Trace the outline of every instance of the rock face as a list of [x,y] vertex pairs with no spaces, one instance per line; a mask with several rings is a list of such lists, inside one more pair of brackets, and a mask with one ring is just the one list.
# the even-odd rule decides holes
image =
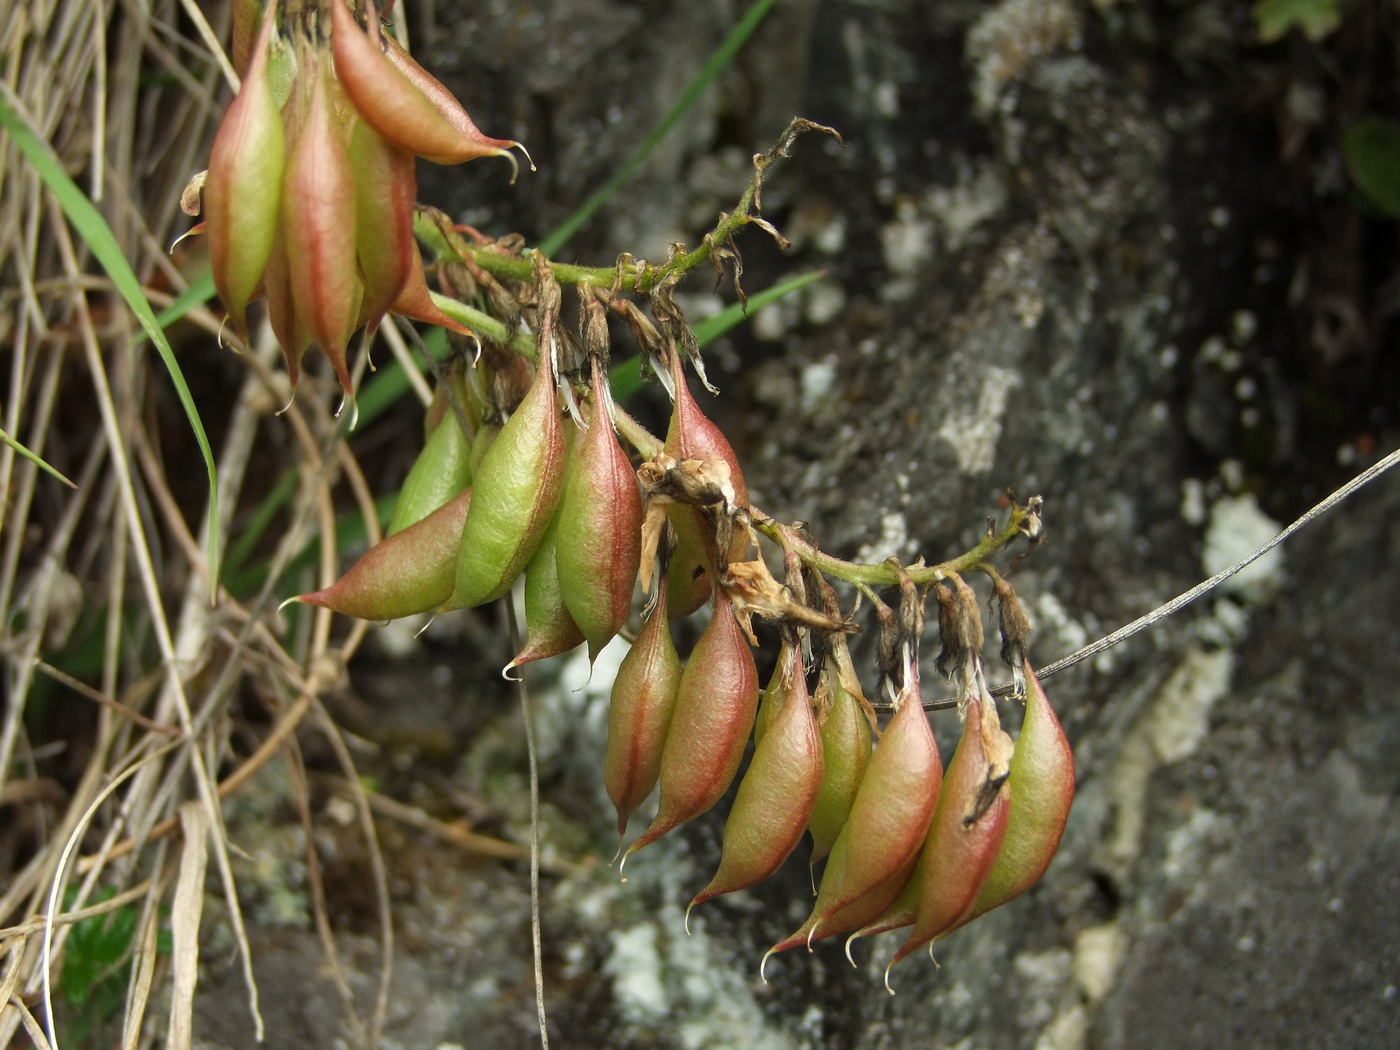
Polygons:
[[[749,287],[820,264],[831,272],[799,300],[769,308],[752,328],[709,352],[727,399],[714,412],[734,437],[759,506],[810,523],[826,549],[865,560],[948,556],[971,544],[1007,488],[1045,496],[1049,539],[1011,576],[1034,620],[1033,662],[1043,666],[1197,582],[1207,525],[1223,545],[1242,528],[1290,518],[1346,475],[1330,464],[1338,431],[1306,426],[1308,396],[1361,397],[1292,346],[1308,301],[1279,245],[1266,192],[1278,146],[1222,68],[1266,60],[1239,5],[1074,4],[1066,0],[925,3],[918,0],[794,0],[780,4],[733,71],[566,253],[598,259],[697,238],[744,183],[747,161],[796,111],[844,132],[844,151],[807,140],[766,196],[767,213],[796,243],[786,259],[748,232]],[[919,955],[894,970],[895,998],[880,983],[891,940],[859,947],[854,971],[832,943],[777,959],[759,984],[757,957],[805,917],[811,890],[799,860],[758,889],[703,906],[685,937],[680,910],[718,860],[717,813],[628,861],[626,886],[606,866],[546,880],[545,945],[553,1033],[565,1046],[983,1048],[1390,1046],[1400,1025],[1400,726],[1394,683],[1400,680],[1400,479],[1386,478],[1292,541],[1269,571],[1046,683],[1075,747],[1080,787],[1063,849],[1038,888],[938,945],[939,969]],[[422,195],[495,232],[542,233],[603,178],[660,116],[736,15],[730,3],[562,1],[437,10],[427,50],[488,132],[526,139],[542,171],[507,193],[476,171],[448,186],[425,173]],[[534,1044],[523,881],[420,852],[396,897],[412,981],[385,1032],[396,1046]],[[570,663],[558,688],[538,687],[548,849],[557,859],[612,852],[600,774],[607,655],[585,688],[586,668]],[[518,836],[525,816],[518,723],[507,717],[473,733],[453,780],[497,808]],[[328,1045],[337,1030],[305,1002],[334,993],[319,986],[279,1000],[297,1045]],[[1394,397],[1394,376],[1360,356],[1348,367],[1377,377],[1361,409]],[[201,1014],[214,1026],[237,978],[212,976]],[[426,725],[458,700],[415,698]],[[933,722],[946,749],[958,732],[946,713]],[[700,307],[710,286],[699,276],[685,286]],[[268,956],[289,971],[302,946]]]

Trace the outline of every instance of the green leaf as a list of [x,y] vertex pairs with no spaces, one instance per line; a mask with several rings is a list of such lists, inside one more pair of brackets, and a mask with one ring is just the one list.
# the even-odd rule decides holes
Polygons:
[[2,429],[0,429],[0,441],[12,448],[17,453],[71,488],[77,489],[77,485],[72,481]]
[[174,354],[136,276],[106,221],[88,198],[71,179],[48,143],[39,138],[24,117],[9,87],[0,81],[0,123],[58,201],[69,221],[101,264],[155,345],[170,375],[204,458],[209,484],[209,568],[211,581],[218,579],[219,559],[216,531],[218,516],[217,472],[213,455],[199,414]]
[[[697,324],[694,329],[698,345],[702,348],[746,319],[751,311],[755,311],[786,296],[826,274],[825,270],[809,272],[781,282],[750,297],[746,307],[739,303],[731,304],[717,314]],[[641,356],[635,356],[619,363],[611,368],[609,376],[612,393],[615,400],[622,401],[636,392],[643,386],[640,372]]]
[[1348,168],[1355,183],[1371,203],[1391,217],[1400,218],[1400,124],[1380,118],[1367,118],[1350,127],[1345,134],[1343,145]]
[[541,241],[538,249],[551,259],[614,193],[619,189],[680,120],[694,105],[752,35],[773,5],[774,0],[757,0],[730,32],[688,86],[671,110],[623,165],[568,218]]
[[1276,42],[1295,27],[1299,28],[1310,41],[1318,42],[1337,28],[1341,19],[1338,0],[1259,0],[1251,11],[1257,26],[1260,39],[1265,44]]

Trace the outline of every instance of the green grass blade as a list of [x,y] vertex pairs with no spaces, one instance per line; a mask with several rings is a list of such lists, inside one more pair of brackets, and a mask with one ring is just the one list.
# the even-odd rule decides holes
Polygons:
[[541,241],[538,249],[552,258],[594,214],[626,181],[651,152],[693,106],[751,36],[773,5],[774,0],[757,0],[730,32],[685,90],[673,108],[622,166],[569,217]]
[[[731,304],[719,313],[703,321],[694,327],[698,345],[702,348],[747,318],[749,312],[757,310],[805,286],[825,274],[824,269],[800,275],[779,283],[749,298],[747,311],[740,303]],[[640,390],[642,385],[640,370],[641,357],[635,356],[617,364],[610,369],[609,378],[614,399],[620,402]]]
[[51,147],[37,135],[23,116],[8,86],[0,83],[0,122],[59,203],[69,221],[101,264],[155,345],[167,369],[191,425],[205,462],[209,484],[209,569],[211,582],[219,579],[219,553],[217,541],[218,489],[215,461],[200,417],[178,363],[141,285],[104,218],[68,175]]
[[11,448],[18,454],[31,462],[71,488],[77,489],[78,487],[75,483],[11,436],[4,430],[0,428],[0,440]]
[[206,270],[164,310],[155,319],[161,330],[167,328],[185,316],[193,309],[204,304],[214,297],[215,291],[211,270]]

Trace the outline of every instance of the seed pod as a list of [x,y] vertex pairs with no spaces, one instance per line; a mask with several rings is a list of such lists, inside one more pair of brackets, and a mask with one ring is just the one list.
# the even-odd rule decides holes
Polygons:
[[834,660],[828,657],[819,688],[819,695],[824,692],[829,701],[820,725],[825,771],[809,824],[813,840],[811,863],[815,863],[829,853],[841,829],[846,823],[857,792],[871,757],[872,739],[870,724],[859,704],[842,683]]
[[289,262],[281,229],[279,229],[263,276],[270,324],[282,350],[290,381],[294,389],[299,381],[300,364],[311,341],[310,335],[298,314],[292,291]]
[[914,857],[923,843],[940,791],[942,768],[937,746],[920,700],[916,675],[910,674],[902,694],[900,707],[880,738],[853,801],[848,822],[848,850],[841,891],[819,917],[824,920],[887,880]]
[[711,576],[704,538],[704,527],[697,511],[692,507],[676,504],[667,508],[667,517],[676,532],[677,544],[668,569],[669,581],[667,615],[673,619],[685,617],[696,611],[710,599],[712,589]]
[[770,698],[779,706],[742,779],[725,827],[721,859],[717,873],[691,902],[692,907],[713,897],[752,886],[773,874],[795,848],[805,829],[823,776],[822,743],[808,693],[800,649],[794,647],[788,679],[791,685]]
[[[446,314],[437,304],[427,284],[420,251],[415,240],[411,242],[412,260],[407,280],[389,310],[393,313],[407,318],[442,327],[470,338],[476,338],[471,329]],[[360,320],[367,324],[370,319],[366,313]]]
[[439,81],[414,60],[393,37],[384,37],[385,53],[389,60],[408,82],[420,90],[434,107],[477,151],[468,157],[497,155],[505,157],[512,165],[512,184],[518,174],[518,163],[510,150],[515,147],[527,152],[519,141],[489,138],[480,131],[455,96]]
[[354,177],[344,135],[333,108],[334,81],[325,62],[317,58],[300,74],[306,99],[292,103],[306,107],[285,167],[281,207],[282,229],[286,242],[291,292],[298,320],[334,365],[342,390],[350,396],[352,384],[346,361],[346,345],[356,326],[362,289],[357,275]]
[[386,533],[391,536],[426,516],[469,486],[472,478],[470,463],[472,446],[455,413],[449,408],[441,422],[429,437],[403,484]]
[[413,210],[417,191],[413,155],[392,145],[365,121],[356,121],[350,138],[349,153],[355,181],[356,255],[365,290],[360,312],[372,333],[404,290],[416,259],[413,232]]
[[1048,866],[1057,849],[1067,821],[1074,794],[1075,779],[1073,754],[1054,711],[1027,661],[1024,665],[1028,687],[1025,716],[1011,761],[1009,780],[1012,798],[1004,841],[967,922],[1017,897],[1035,884]]
[[558,577],[565,605],[588,641],[591,660],[619,631],[627,619],[640,560],[642,506],[636,475],[617,438],[608,407],[607,378],[598,357],[592,357],[593,409],[591,427],[576,441],[558,514],[561,532],[566,539],[558,549]]
[[611,693],[603,779],[609,796],[617,809],[619,837],[625,835],[627,822],[657,784],[665,743],[683,671],[671,637],[665,609],[666,579],[662,577],[655,607],[620,666]]
[[855,940],[896,929],[913,926],[916,920],[923,875],[929,854],[926,846],[920,849],[916,863],[907,877],[903,888],[884,909],[864,923],[849,936],[846,942],[846,953],[855,966],[851,953],[851,947]]
[[[332,0],[333,46],[336,71],[359,115],[398,147],[436,163],[455,164],[479,157],[498,155],[508,156],[512,142],[487,138],[478,131],[463,110],[455,123],[441,112],[442,99],[431,99],[408,79],[383,52],[377,13],[372,3],[368,5],[369,36],[361,30],[348,6],[340,0]],[[462,107],[451,99],[456,111]]]
[[689,391],[679,354],[673,353],[671,357],[671,372],[675,390],[675,400],[665,444],[665,450],[677,460],[690,459],[720,460],[728,465],[736,506],[748,507],[749,493],[737,458],[730,443],[719,428],[705,416]]
[[478,430],[472,445],[470,460],[470,468],[473,478],[479,474],[481,463],[486,453],[490,448],[501,431],[501,427],[495,424],[483,424]]
[[774,670],[761,694],[753,730],[755,747],[761,744],[778,711],[782,708],[786,697],[795,688],[792,680],[794,659],[792,642],[783,636]]
[[543,327],[538,371],[527,395],[484,456],[474,478],[475,498],[463,532],[455,589],[448,603],[451,608],[473,607],[493,600],[506,593],[534,554],[557,507],[562,486],[566,448],[557,405],[550,349],[552,338],[548,319]]
[[969,700],[963,733],[950,765],[924,848],[927,858],[921,877],[917,915],[913,931],[891,961],[891,966],[917,948],[952,929],[969,916],[994,863],[1005,833],[1012,791],[1007,782],[1012,747],[1010,739],[1000,728],[993,699],[984,693]]
[[282,200],[284,167],[286,163],[285,127],[268,78],[268,59],[275,19],[275,4],[268,5],[240,90],[230,105],[215,137],[203,191],[203,208],[215,287],[237,333],[247,336],[246,307],[254,297],[273,250]]
[[331,588],[299,596],[298,601],[324,607],[362,619],[383,621],[429,611],[440,606],[452,590],[460,539],[472,496],[469,489],[417,523],[373,546]]
[[629,855],[673,829],[705,812],[723,796],[737,772],[755,717],[758,695],[757,675],[751,651],[735,617],[729,597],[722,589],[716,591],[711,620],[682,672],[673,719],[668,730],[660,768],[661,791],[658,814],[646,831],[628,848]]
[[910,858],[890,876],[862,896],[833,912],[824,921],[820,916],[842,892],[847,861],[848,831],[843,828],[829,854],[815,904],[808,918],[798,930],[773,946],[765,955],[764,960],[770,955],[862,927],[884,913],[906,888],[917,868],[918,855]]
[[527,629],[527,646],[508,664],[508,670],[532,661],[558,655],[572,650],[584,641],[584,635],[566,608],[557,572],[557,545],[559,518],[555,515],[526,569],[525,592],[525,617]]

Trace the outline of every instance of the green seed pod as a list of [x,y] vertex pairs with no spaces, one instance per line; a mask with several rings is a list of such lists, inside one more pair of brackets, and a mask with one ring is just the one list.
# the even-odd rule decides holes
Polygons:
[[474,477],[474,503],[463,532],[455,589],[447,605],[451,608],[474,607],[505,595],[535,552],[556,509],[562,487],[566,449],[556,398],[549,324],[542,327],[541,352],[538,371],[525,398],[485,454]]
[[786,696],[792,692],[794,685],[792,678],[794,659],[792,645],[785,636],[781,641],[779,655],[773,672],[768,683],[762,691],[754,726],[754,747],[760,746],[777,713],[783,707]]
[[823,671],[819,692],[829,700],[820,727],[823,749],[825,771],[809,825],[813,840],[811,863],[815,863],[829,853],[841,828],[845,826],[860,783],[870,760],[872,749],[871,727],[861,707],[842,683],[834,660],[829,658]]
[[625,835],[627,822],[657,784],[664,747],[683,673],[665,615],[666,579],[662,577],[655,607],[620,666],[611,692],[603,779],[609,796],[617,809],[619,837]]
[[1039,880],[1056,852],[1068,818],[1074,794],[1075,780],[1073,753],[1051,705],[1028,663],[1023,663],[1028,687],[1025,716],[1011,761],[1009,781],[1012,797],[1006,832],[997,858],[967,922],[1022,894]]
[[752,655],[726,592],[716,591],[712,618],[682,672],[674,714],[667,735],[660,768],[660,798],[658,814],[646,831],[629,847],[628,854],[635,852],[667,832],[707,811],[723,796],[738,769],[754,721],[758,698],[757,675]]
[[468,489],[422,520],[372,547],[330,588],[301,596],[296,600],[364,619],[382,621],[429,611],[441,605],[451,591],[455,576],[457,553],[472,494]]
[[1012,791],[1007,782],[1012,744],[1000,727],[994,701],[986,694],[969,700],[964,730],[948,770],[924,848],[927,858],[922,871],[916,920],[913,932],[891,960],[891,966],[912,951],[956,927],[969,916],[988,877],[1005,835]]
[[557,515],[550,524],[526,569],[525,592],[525,617],[527,629],[527,646],[508,664],[508,670],[532,661],[568,652],[584,641],[584,635],[571,617],[564,601],[557,573],[556,553],[559,519]]
[[472,444],[470,460],[470,469],[473,477],[478,476],[481,468],[481,462],[501,431],[501,426],[490,423],[481,425]]
[[386,533],[391,536],[428,515],[471,485],[471,458],[472,446],[455,413],[449,409],[428,439],[403,484]]
[[822,744],[808,691],[800,649],[794,647],[786,677],[788,685],[770,698],[777,710],[746,771],[726,823],[719,869],[709,883],[691,902],[691,907],[714,897],[752,886],[773,874],[795,848],[805,829],[823,776]]
[[558,577],[565,604],[587,640],[592,660],[626,623],[639,566],[642,517],[641,499],[635,471],[618,441],[608,407],[607,378],[597,357],[592,357],[593,409],[591,426],[575,445],[558,514],[561,533],[566,539],[558,548]]
[[926,836],[929,822],[939,797],[942,772],[937,746],[920,700],[916,676],[911,674],[902,695],[900,707],[879,740],[858,788],[847,823],[849,839],[846,864],[840,892],[819,918],[823,921],[890,878],[916,855]]
[[246,309],[255,295],[273,251],[282,199],[286,149],[284,123],[268,77],[269,52],[275,21],[276,4],[268,4],[239,93],[230,104],[213,143],[202,198],[214,283],[236,332],[247,335]]

